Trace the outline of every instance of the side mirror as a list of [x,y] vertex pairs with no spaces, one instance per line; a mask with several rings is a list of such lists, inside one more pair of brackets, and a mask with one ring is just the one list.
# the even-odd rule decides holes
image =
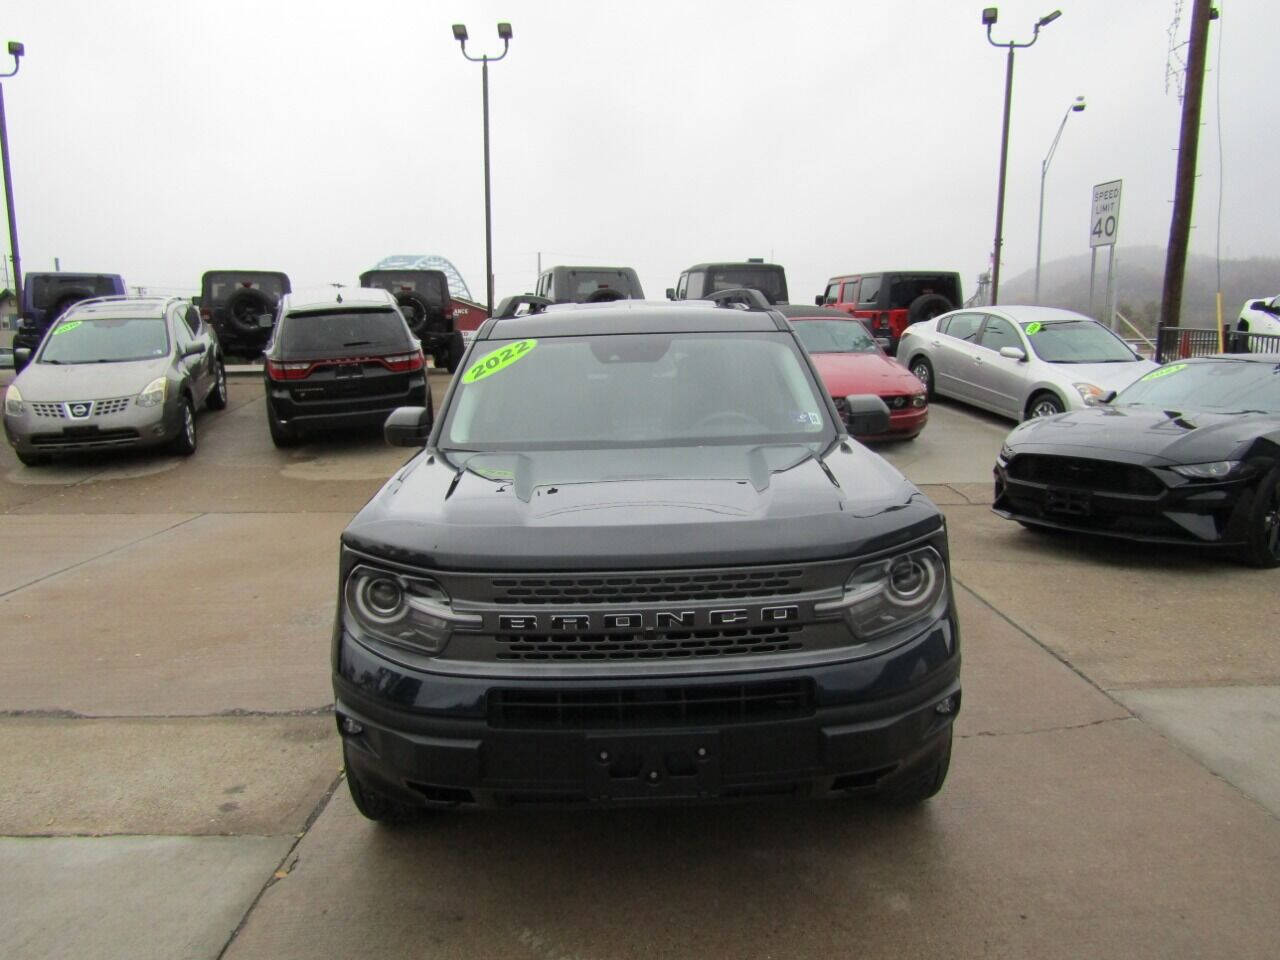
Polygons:
[[21,347],[14,349],[13,354],[15,366],[22,366],[28,363],[31,357],[31,349],[27,347]]
[[815,298],[815,305],[819,306],[823,306],[827,303],[826,299],[824,295],[817,295]]
[[193,306],[200,307],[202,303],[202,297],[198,295],[191,297],[191,302]]
[[999,348],[999,356],[1021,362],[1027,359],[1026,353],[1021,348],[1012,346],[1007,346]]
[[665,293],[667,299],[675,301],[675,292],[674,288],[666,288]]
[[199,344],[193,343],[184,348],[181,355],[184,358],[200,355],[204,352],[204,347]]
[[890,425],[890,414],[888,408],[880,397],[872,394],[850,395],[845,398],[848,410],[846,424],[848,432],[855,436],[868,436],[887,432]]
[[1110,404],[1117,397],[1117,391],[1113,390],[1112,389],[1099,398],[1099,403],[1104,404]]
[[419,406],[398,407],[391,412],[384,424],[384,438],[389,445],[396,446],[421,448],[425,445],[430,434],[432,423],[431,413],[428,408]]

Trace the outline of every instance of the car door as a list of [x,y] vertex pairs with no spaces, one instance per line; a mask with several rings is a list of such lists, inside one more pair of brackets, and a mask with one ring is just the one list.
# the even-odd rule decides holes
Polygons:
[[883,295],[888,292],[883,289],[884,281],[883,275],[865,275],[860,278],[860,283],[856,295],[856,305],[852,312],[853,317],[860,319],[871,333],[877,337],[890,337],[887,313],[881,311]]
[[979,334],[973,358],[974,363],[972,379],[974,401],[980,405],[1015,419],[1021,419],[1021,408],[1028,366],[1027,362],[1001,356],[999,352],[1002,347],[1017,347],[1026,357],[1028,348],[1013,324],[1003,317],[987,314],[985,322]]
[[187,350],[199,344],[186,321],[185,310],[179,306],[171,315],[170,324],[176,346],[176,355],[175,362],[181,379],[189,385],[193,396],[199,405],[207,394],[208,380],[206,351],[184,357]]
[[977,403],[973,379],[977,346],[976,341],[985,316],[977,312],[962,312],[945,319],[945,327],[930,334],[917,332],[925,340],[934,369],[936,390],[944,395]]

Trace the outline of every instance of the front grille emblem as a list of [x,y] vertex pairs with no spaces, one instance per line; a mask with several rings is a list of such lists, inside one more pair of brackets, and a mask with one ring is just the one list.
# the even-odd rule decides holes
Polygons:
[[75,419],[83,419],[88,417],[92,410],[92,402],[75,402],[67,403],[65,407],[68,417]]

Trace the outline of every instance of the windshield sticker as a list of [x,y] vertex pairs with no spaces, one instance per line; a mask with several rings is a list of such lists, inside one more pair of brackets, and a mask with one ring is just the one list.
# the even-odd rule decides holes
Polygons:
[[1180,363],[1161,367],[1149,373],[1141,378],[1142,381],[1148,381],[1161,378],[1170,375],[1175,374],[1185,369],[1188,365],[1184,363]]
[[467,467],[474,473],[487,479],[494,480],[510,480],[514,479],[515,475],[513,471],[504,469],[483,467],[472,467]]
[[51,335],[56,336],[77,328],[81,326],[82,322],[80,321],[71,321],[56,327]]
[[817,412],[807,411],[799,411],[794,414],[794,420],[797,424],[806,425],[821,426],[822,422]]
[[1043,330],[1043,326],[1039,321],[1035,321],[1028,324],[1025,328],[1025,333],[1028,335],[1035,335]]
[[495,350],[469,368],[463,377],[462,383],[467,384],[476,382],[501,371],[532,351],[537,344],[537,339],[525,339]]

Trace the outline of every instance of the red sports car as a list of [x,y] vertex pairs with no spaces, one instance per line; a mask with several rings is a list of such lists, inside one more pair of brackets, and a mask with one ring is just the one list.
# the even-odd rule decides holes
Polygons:
[[879,395],[890,411],[890,428],[886,433],[856,438],[863,441],[912,439],[920,433],[928,420],[928,402],[925,387],[912,373],[885,354],[861,322],[841,312],[821,307],[779,306],[775,308],[787,316],[800,340],[810,354],[826,388],[833,398],[838,412],[845,413],[845,396],[859,394]]

